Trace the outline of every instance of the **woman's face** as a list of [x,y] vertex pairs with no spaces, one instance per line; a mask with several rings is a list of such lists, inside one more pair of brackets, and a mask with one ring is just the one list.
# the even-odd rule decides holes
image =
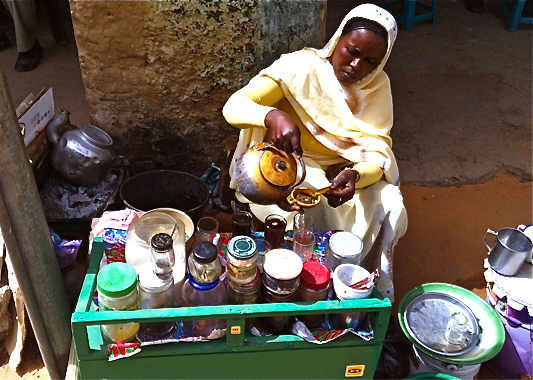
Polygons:
[[376,69],[384,58],[387,51],[387,40],[382,36],[370,30],[364,29],[357,29],[341,37],[338,42],[331,59],[335,75],[341,84],[346,85],[350,85],[359,81]]

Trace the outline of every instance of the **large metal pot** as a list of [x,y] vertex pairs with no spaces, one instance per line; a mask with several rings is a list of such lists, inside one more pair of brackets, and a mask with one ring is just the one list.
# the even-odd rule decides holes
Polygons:
[[244,154],[237,158],[235,168],[236,180],[239,191],[249,200],[255,203],[264,205],[275,204],[283,197],[287,197],[291,189],[302,183],[305,178],[305,164],[300,156],[299,160],[302,170],[301,178],[297,181],[298,171],[298,167],[296,159],[292,156],[280,150],[268,143],[259,143],[248,149]]

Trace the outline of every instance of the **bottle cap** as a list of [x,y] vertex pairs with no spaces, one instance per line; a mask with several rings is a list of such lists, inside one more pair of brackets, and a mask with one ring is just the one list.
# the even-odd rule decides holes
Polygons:
[[132,292],[137,287],[137,273],[133,266],[126,263],[118,262],[112,262],[101,269],[97,276],[97,283],[98,291],[107,296],[116,298],[125,296]]
[[307,288],[315,290],[321,290],[327,288],[330,280],[330,273],[329,269],[322,264],[318,262],[314,261],[310,261],[303,264],[303,268],[300,277],[300,283]]
[[154,235],[151,239],[151,246],[155,249],[161,251],[165,251],[171,249],[173,246],[173,240],[171,236],[169,234],[165,233],[159,233]]
[[237,236],[232,238],[228,244],[227,248],[227,252],[232,256],[238,259],[247,259],[253,256],[257,251],[257,247],[254,240],[247,236]]
[[200,262],[211,262],[217,258],[218,250],[216,246],[212,243],[207,241],[203,241],[196,244],[193,249],[193,254],[195,259]]

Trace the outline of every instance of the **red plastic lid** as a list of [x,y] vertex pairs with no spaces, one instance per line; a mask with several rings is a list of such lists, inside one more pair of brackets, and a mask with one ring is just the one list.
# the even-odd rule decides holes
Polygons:
[[314,261],[309,261],[303,264],[303,268],[300,277],[300,281],[302,285],[310,289],[316,290],[320,290],[324,289],[328,286],[330,279],[330,272],[328,268],[322,264],[318,262]]

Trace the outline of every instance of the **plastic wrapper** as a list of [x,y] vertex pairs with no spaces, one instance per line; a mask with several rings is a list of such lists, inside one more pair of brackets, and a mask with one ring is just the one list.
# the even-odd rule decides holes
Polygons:
[[104,252],[107,264],[114,262],[126,262],[125,257],[125,248],[126,244],[127,230],[116,229],[112,228],[104,228],[103,236]]
[[63,239],[56,234],[52,229],[49,229],[51,238],[58,263],[61,270],[67,267],[75,261],[81,244],[83,240],[67,240]]

